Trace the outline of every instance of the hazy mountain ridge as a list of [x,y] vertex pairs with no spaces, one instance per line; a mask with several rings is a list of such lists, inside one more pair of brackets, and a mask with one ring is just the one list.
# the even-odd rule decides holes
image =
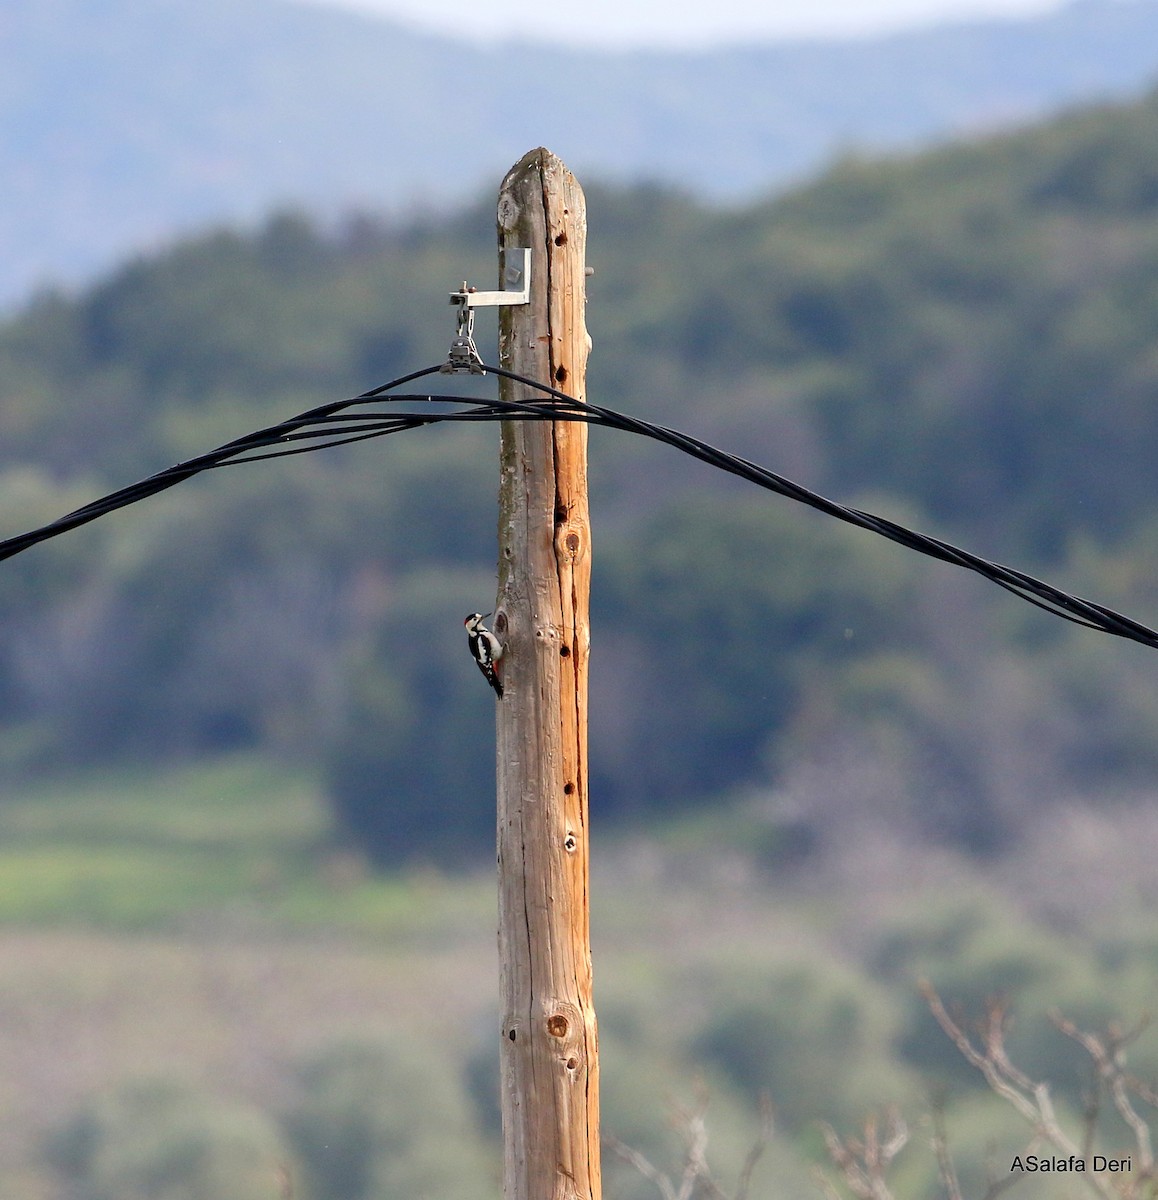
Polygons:
[[973,23],[872,40],[780,44],[697,53],[560,51],[552,47],[483,47],[413,32],[377,18],[285,0],[191,3],[186,0],[16,0],[0,19],[0,52],[7,67],[0,85],[0,174],[9,184],[0,241],[0,302],[14,300],[39,281],[81,278],[124,254],[204,223],[255,219],[273,205],[294,203],[330,212],[354,205],[395,209],[455,202],[490,190],[506,166],[534,144],[548,144],[587,179],[660,179],[715,198],[748,196],[800,176],[841,150],[898,147],[1025,120],[1074,101],[1140,90],[1158,71],[1158,5],[1151,0],[1084,0],[1040,20]]

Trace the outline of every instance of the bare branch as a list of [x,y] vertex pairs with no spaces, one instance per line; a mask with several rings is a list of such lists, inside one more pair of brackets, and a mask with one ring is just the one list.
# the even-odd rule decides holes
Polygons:
[[[1151,1133],[1148,1124],[1135,1108],[1129,1096],[1130,1079],[1125,1073],[1124,1047],[1137,1038],[1149,1022],[1146,1018],[1131,1030],[1123,1033],[1111,1026],[1105,1041],[1093,1034],[1079,1029],[1074,1023],[1055,1012],[1050,1014],[1053,1022],[1060,1031],[1082,1046],[1090,1056],[1099,1079],[1108,1091],[1115,1109],[1133,1132],[1139,1160],[1139,1177],[1145,1179],[1155,1173]],[[1150,1102],[1148,1095],[1141,1097]]]
[[937,1161],[939,1176],[946,1193],[946,1200],[963,1200],[958,1177],[948,1149],[948,1139],[945,1127],[943,1103],[939,1101],[934,1105],[932,1114],[933,1126],[932,1147]]
[[765,1092],[760,1095],[760,1125],[757,1137],[747,1155],[739,1177],[735,1200],[747,1200],[754,1168],[766,1149],[773,1133],[774,1125],[774,1109],[770,1096]]
[[294,1194],[293,1178],[288,1165],[282,1162],[278,1162],[275,1167],[274,1174],[280,1200],[293,1200]]
[[700,1108],[682,1114],[681,1134],[685,1144],[685,1163],[680,1185],[676,1195],[676,1200],[690,1200],[695,1189],[697,1180],[710,1181],[710,1174],[706,1160],[707,1132],[704,1109],[706,1102],[705,1098]]
[[866,1119],[863,1140],[853,1138],[843,1141],[831,1126],[822,1124],[822,1132],[830,1158],[838,1169],[847,1188],[860,1200],[893,1200],[885,1175],[891,1161],[908,1140],[908,1132],[898,1113],[890,1113],[888,1132],[883,1145],[878,1135],[876,1117],[871,1115]]
[[[696,1102],[693,1107],[673,1109],[672,1118],[683,1144],[683,1162],[678,1187],[669,1176],[654,1166],[643,1154],[612,1137],[605,1138],[608,1148],[656,1186],[665,1200],[730,1200],[713,1175],[707,1160],[708,1135],[706,1117],[709,1098],[707,1089],[700,1084],[696,1089]],[[745,1159],[734,1200],[746,1200],[754,1168],[765,1149],[772,1132],[772,1104],[764,1095],[761,1099],[761,1128],[756,1140]]]
[[811,1172],[813,1180],[816,1184],[823,1192],[827,1200],[845,1200],[820,1169],[816,1168]]
[[[1142,1033],[1146,1021],[1127,1031],[1111,1024],[1104,1037],[1083,1030],[1054,1012],[1050,1017],[1057,1028],[1083,1048],[1094,1064],[1097,1087],[1085,1106],[1080,1148],[1063,1128],[1055,1110],[1049,1085],[1033,1081],[1010,1061],[1005,1045],[1006,1015],[1003,1004],[990,1002],[982,1029],[983,1044],[979,1048],[950,1014],[930,984],[922,981],[921,989],[930,1011],[965,1059],[981,1073],[992,1091],[1016,1109],[1026,1119],[1032,1131],[1028,1154],[1040,1139],[1063,1154],[1087,1160],[1094,1154],[1103,1090],[1134,1137],[1139,1169],[1130,1175],[1084,1171],[1076,1182],[1103,1200],[1116,1196],[1126,1200],[1140,1200],[1149,1183],[1148,1195],[1154,1195],[1153,1181],[1158,1180],[1150,1126],[1136,1107],[1132,1095],[1151,1105],[1158,1096],[1126,1073],[1124,1049]],[[959,1200],[960,1190],[953,1176],[943,1126],[939,1124],[933,1141],[941,1175],[950,1200]],[[990,1200],[1014,1184],[1014,1177],[992,1180],[984,1198]]]
[[992,1014],[986,1028],[986,1054],[977,1049],[967,1035],[948,1013],[938,994],[927,981],[921,981],[919,987],[934,1017],[965,1059],[982,1074],[990,1088],[1009,1103],[1034,1127],[1038,1124],[1039,1114],[1033,1102],[1003,1075],[1000,1065],[993,1056],[993,1038],[1000,1035],[1000,1020],[994,1021]]
[[909,1141],[909,1135],[908,1127],[902,1116],[898,1107],[892,1106],[888,1111],[888,1127],[886,1131],[886,1139],[881,1149],[881,1155],[884,1166],[888,1166]]
[[987,1037],[986,1042],[987,1052],[1002,1075],[1009,1080],[1012,1085],[1027,1093],[1035,1093],[1038,1087],[1030,1078],[1012,1064],[1007,1055],[1004,1038],[1009,1022],[1004,1001],[993,1000],[988,1007]]
[[[1103,1092],[1134,1136],[1138,1169],[1126,1172],[1081,1170],[1071,1182],[1102,1200],[1154,1200],[1158,1195],[1158,1173],[1150,1127],[1137,1102],[1158,1108],[1158,1092],[1126,1072],[1125,1047],[1135,1040],[1146,1023],[1125,1031],[1112,1024],[1103,1036],[1089,1033],[1057,1014],[1050,1015],[1058,1029],[1082,1047],[1093,1063],[1097,1087],[1084,1105],[1081,1150],[1060,1123],[1048,1084],[1034,1081],[1009,1059],[1005,1039],[1009,1024],[1007,1010],[1001,1001],[991,1001],[974,1037],[953,1017],[931,985],[923,981],[920,989],[934,1017],[966,1061],[980,1073],[991,1090],[1016,1110],[1029,1125],[1029,1138],[1022,1155],[1037,1154],[1044,1145],[1065,1156],[1090,1161],[1097,1145],[1099,1117],[1104,1110]],[[867,1117],[860,1137],[843,1138],[827,1123],[820,1127],[835,1176],[816,1169],[812,1176],[826,1200],[842,1200],[849,1193],[857,1200],[895,1200],[887,1178],[892,1164],[909,1140],[909,1131],[898,1109]],[[641,1154],[610,1138],[611,1149],[657,1186],[664,1200],[729,1200],[709,1170],[707,1161],[706,1092],[698,1092],[694,1107],[677,1113],[685,1157],[678,1187]],[[932,1147],[945,1200],[964,1200],[964,1193],[951,1156],[942,1102],[932,1104]],[[761,1097],[761,1129],[743,1164],[733,1200],[748,1200],[753,1172],[773,1133],[772,1106],[767,1096]],[[1024,1180],[1021,1173],[1003,1171],[990,1161],[982,1200],[995,1200]]]
[[676,1194],[669,1178],[661,1172],[640,1152],[613,1137],[607,1136],[605,1141],[610,1150],[643,1176],[655,1184],[666,1200],[676,1200]]

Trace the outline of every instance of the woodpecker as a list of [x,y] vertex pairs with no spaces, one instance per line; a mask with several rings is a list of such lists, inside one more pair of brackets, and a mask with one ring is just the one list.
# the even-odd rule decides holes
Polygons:
[[470,651],[480,670],[501,700],[503,693],[502,683],[496,671],[496,666],[502,658],[504,650],[496,635],[482,624],[484,617],[492,614],[472,613],[465,618],[464,623],[467,633]]

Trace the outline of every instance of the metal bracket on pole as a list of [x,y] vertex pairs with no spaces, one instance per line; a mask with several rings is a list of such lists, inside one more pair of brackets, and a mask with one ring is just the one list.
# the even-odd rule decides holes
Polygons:
[[464,280],[461,290],[449,293],[449,303],[458,306],[457,331],[451,344],[446,363],[441,368],[442,373],[461,373],[484,374],[485,370],[473,340],[474,308],[526,304],[530,301],[531,249],[517,248],[506,250],[503,291],[480,291],[469,287]]

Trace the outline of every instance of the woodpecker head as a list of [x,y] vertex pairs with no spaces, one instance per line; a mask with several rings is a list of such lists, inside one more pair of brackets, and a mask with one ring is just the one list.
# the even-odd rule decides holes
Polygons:
[[471,632],[475,631],[484,619],[492,614],[482,614],[477,612],[468,615],[464,621],[464,627]]

